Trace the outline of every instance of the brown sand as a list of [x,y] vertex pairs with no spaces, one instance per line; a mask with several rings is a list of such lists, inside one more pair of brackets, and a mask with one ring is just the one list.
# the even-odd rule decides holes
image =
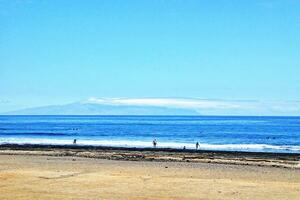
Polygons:
[[290,199],[300,200],[300,170],[298,169],[221,164],[184,162],[166,162],[122,161],[63,156],[64,157],[32,155],[0,155],[0,200],[11,199],[86,199],[252,199]]

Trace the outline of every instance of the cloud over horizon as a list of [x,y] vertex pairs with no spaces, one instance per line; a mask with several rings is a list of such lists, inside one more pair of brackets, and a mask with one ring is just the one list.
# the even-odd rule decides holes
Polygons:
[[172,108],[181,108],[194,110],[201,114],[214,115],[300,115],[300,101],[266,101],[244,100],[211,100],[207,99],[187,98],[100,98],[92,97],[87,100],[81,103],[88,103],[109,105],[124,106],[152,106]]
[[[17,110],[18,109],[11,110],[7,109],[8,111],[1,114],[36,114],[49,115],[53,114],[58,115],[62,114],[87,115],[145,115],[143,114],[152,115],[208,115],[249,116],[300,116],[300,101],[269,101],[247,100],[233,100],[211,99],[189,98],[101,98],[91,97],[86,100],[72,103],[30,107]],[[7,104],[2,104],[3,106]]]
[[85,102],[90,103],[106,104],[111,105],[121,105],[142,106],[158,106],[165,107],[186,108],[191,108],[195,109],[200,108],[198,109],[205,108],[214,108],[224,109],[235,108],[239,108],[239,105],[236,104],[232,102],[221,101],[215,100],[205,100],[201,99],[185,98],[99,98],[91,97]]

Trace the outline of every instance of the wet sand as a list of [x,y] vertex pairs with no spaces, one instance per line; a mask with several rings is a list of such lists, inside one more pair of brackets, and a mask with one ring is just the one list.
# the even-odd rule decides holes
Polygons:
[[[152,152],[117,150],[86,150],[58,148],[46,149],[24,150],[9,149],[0,147],[0,199],[101,199],[281,199],[299,199],[300,193],[300,170],[295,165],[281,166],[264,165],[228,164],[202,162],[182,160],[182,155],[198,157],[201,153],[175,152]],[[108,154],[126,155],[115,159],[94,157],[90,155],[83,157],[83,152],[95,155]],[[169,156],[170,161],[158,159],[150,161],[145,159],[147,155],[153,153],[157,156]],[[300,163],[298,157],[290,155],[285,159]],[[79,155],[70,155],[74,151]],[[172,161],[172,154],[176,155]]]
[[300,169],[300,154],[286,153],[271,153],[249,152],[219,151],[189,150],[160,148],[134,148],[114,147],[92,146],[66,145],[32,145],[28,144],[24,145],[7,144],[5,145],[0,145],[0,154],[5,155],[33,155],[56,156],[70,156],[102,159],[115,160],[141,161],[180,162],[210,163],[240,165],[263,166],[269,166],[274,167]]

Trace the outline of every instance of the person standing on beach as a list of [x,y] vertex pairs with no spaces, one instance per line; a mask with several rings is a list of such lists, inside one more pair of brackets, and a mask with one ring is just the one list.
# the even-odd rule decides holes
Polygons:
[[74,139],[73,142],[74,146],[76,144],[77,140],[78,139]]
[[155,138],[153,141],[153,147],[156,148],[157,142]]
[[199,142],[196,142],[196,150],[198,150],[199,146]]

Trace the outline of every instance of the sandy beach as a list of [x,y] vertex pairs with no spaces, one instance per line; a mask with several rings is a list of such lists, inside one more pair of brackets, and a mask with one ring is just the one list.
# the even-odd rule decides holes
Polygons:
[[[0,199],[299,199],[300,193],[300,170],[296,167],[260,166],[256,165],[226,164],[208,162],[172,160],[172,156],[169,155],[170,161],[155,160],[150,162],[145,159],[114,159],[64,155],[66,149],[33,149],[21,150],[1,148],[0,155]],[[123,150],[97,150],[99,154],[117,152]],[[145,152],[130,152],[133,158],[138,153],[145,154]],[[173,153],[173,158],[180,157],[181,152]],[[156,155],[163,155],[169,153],[157,151]],[[187,152],[187,157],[192,154]],[[75,151],[73,148],[68,150]],[[92,154],[93,150],[88,152]]]

